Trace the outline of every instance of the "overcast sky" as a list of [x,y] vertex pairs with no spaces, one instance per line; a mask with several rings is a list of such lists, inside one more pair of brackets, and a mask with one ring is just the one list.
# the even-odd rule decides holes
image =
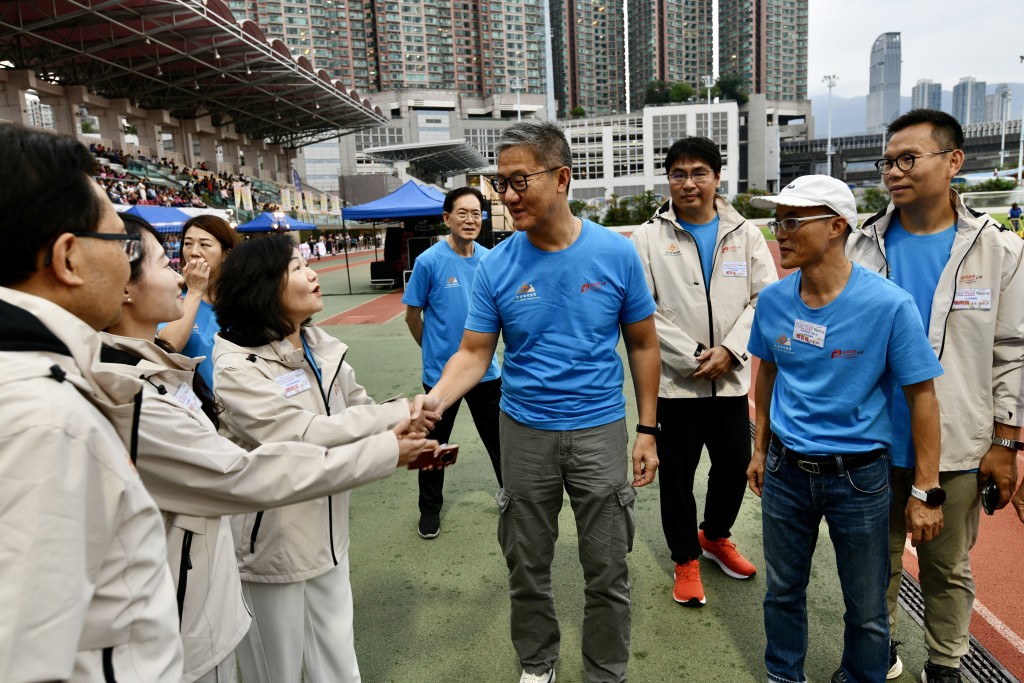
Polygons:
[[[927,78],[942,84],[943,90],[951,90],[961,77],[970,75],[991,85],[1002,82],[1024,83],[1024,65],[1019,57],[1024,54],[1024,0],[809,0],[808,93],[811,98],[828,92],[821,79],[828,73],[840,78],[833,90],[833,97],[854,97],[868,94],[870,51],[876,38],[884,32],[900,32],[902,48],[901,94],[909,96],[917,80]],[[1022,103],[1015,101],[1012,105],[1015,112]]]

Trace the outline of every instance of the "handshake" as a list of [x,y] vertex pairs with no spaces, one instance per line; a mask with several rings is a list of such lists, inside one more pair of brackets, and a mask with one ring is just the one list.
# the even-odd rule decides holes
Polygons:
[[399,449],[398,466],[405,465],[410,469],[420,469],[429,470],[447,467],[455,462],[458,454],[458,445],[441,445],[435,440],[426,438],[441,416],[440,412],[423,408],[423,397],[418,397],[415,402],[409,403],[410,415],[394,427],[393,431],[398,439]]

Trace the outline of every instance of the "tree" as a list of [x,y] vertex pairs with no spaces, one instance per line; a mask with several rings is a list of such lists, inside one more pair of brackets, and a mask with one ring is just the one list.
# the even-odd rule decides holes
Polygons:
[[762,189],[752,189],[745,193],[737,194],[731,202],[733,207],[744,217],[748,219],[761,218],[769,218],[775,215],[772,210],[759,209],[753,208],[750,204],[751,198],[755,196],[765,196],[771,194],[767,191]]
[[570,116],[573,118],[580,118],[585,117],[586,113],[584,108],[580,106],[576,106],[570,110]]
[[629,197],[621,200],[617,195],[611,194],[607,201],[607,209],[601,223],[606,226],[631,225],[630,204]]
[[588,207],[588,203],[584,200],[578,199],[570,199],[569,204],[570,212],[575,216],[583,217]]
[[678,82],[673,84],[669,92],[668,97],[669,101],[674,102],[685,102],[691,99],[694,94],[694,88],[685,82]]
[[1016,186],[1015,180],[1011,178],[1000,178],[994,177],[981,182],[965,186],[962,184],[954,186],[960,193],[977,192],[991,192],[1008,191],[1013,190]]
[[653,216],[660,206],[660,202],[658,196],[653,191],[648,190],[643,193],[632,197],[630,205],[632,212],[630,224],[637,225],[646,221]]
[[890,199],[888,195],[878,188],[873,187],[865,189],[858,205],[858,211],[873,214],[884,209],[888,206]]
[[660,80],[649,81],[645,93],[644,104],[655,105],[668,103],[670,100],[669,86],[667,82]]
[[720,76],[715,86],[720,96],[724,99],[736,101],[738,105],[742,106],[748,102],[749,98],[744,88],[745,84],[742,76],[736,73],[728,73]]

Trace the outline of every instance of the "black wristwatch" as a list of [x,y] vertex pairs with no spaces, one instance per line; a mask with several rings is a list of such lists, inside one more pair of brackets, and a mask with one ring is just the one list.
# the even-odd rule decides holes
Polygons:
[[695,358],[699,357],[707,348],[703,343],[697,341],[697,346],[694,355]]
[[640,434],[645,434],[653,436],[657,439],[657,438],[661,433],[661,426],[659,422],[656,426],[650,426],[639,424],[636,427],[636,432]]
[[946,499],[946,492],[940,487],[935,487],[926,491],[919,489],[915,486],[911,484],[910,495],[920,500],[930,507],[937,507],[942,505]]

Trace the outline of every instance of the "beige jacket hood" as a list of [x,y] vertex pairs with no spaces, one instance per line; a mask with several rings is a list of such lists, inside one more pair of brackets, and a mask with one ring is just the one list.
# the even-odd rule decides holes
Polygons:
[[[940,408],[941,434],[940,471],[958,471],[976,468],[991,444],[994,421],[1019,427],[1024,421],[1024,269],[1022,265],[1024,242],[989,216],[967,209],[956,192],[950,191],[957,216],[957,232],[948,261],[936,287],[928,329],[931,344],[945,372],[934,380]],[[846,249],[850,259],[887,277],[890,269],[886,259],[884,235],[897,209],[891,205],[852,233]],[[970,291],[989,293],[990,304],[967,309],[957,297]]]
[[[631,239],[640,255],[648,285],[658,306],[655,317],[661,352],[661,376],[659,396],[663,398],[688,398],[745,395],[750,388],[750,366],[747,346],[758,295],[763,288],[778,279],[774,261],[760,230],[744,218],[721,196],[715,196],[715,205],[719,220],[710,285],[706,287],[695,238],[680,227],[671,201],[667,201],[655,215],[633,233]],[[714,382],[691,377],[698,367],[696,359],[698,344],[705,348],[722,346],[730,351],[737,361],[731,370]]]
[[0,680],[145,681],[176,683],[181,680],[182,658],[172,580],[167,568],[162,517],[131,463],[127,446],[132,444],[142,385],[136,380],[107,372],[98,364],[99,336],[82,321],[48,300],[0,287],[0,522],[6,530],[0,549],[0,601],[4,606],[4,619],[0,620]]
[[[316,327],[305,327],[303,333],[320,370],[321,380],[306,361],[303,348],[295,349],[285,340],[254,348],[241,347],[217,335],[214,350],[214,378],[217,397],[223,403],[222,429],[247,450],[272,442],[295,441],[326,447],[347,446],[351,488],[391,475],[397,466],[399,445],[392,429],[410,414],[407,400],[376,405],[355,378],[355,372],[344,360],[348,347]],[[234,518],[232,522],[242,580],[267,583],[286,583],[314,578],[335,567],[348,548],[348,491],[300,503]]]

